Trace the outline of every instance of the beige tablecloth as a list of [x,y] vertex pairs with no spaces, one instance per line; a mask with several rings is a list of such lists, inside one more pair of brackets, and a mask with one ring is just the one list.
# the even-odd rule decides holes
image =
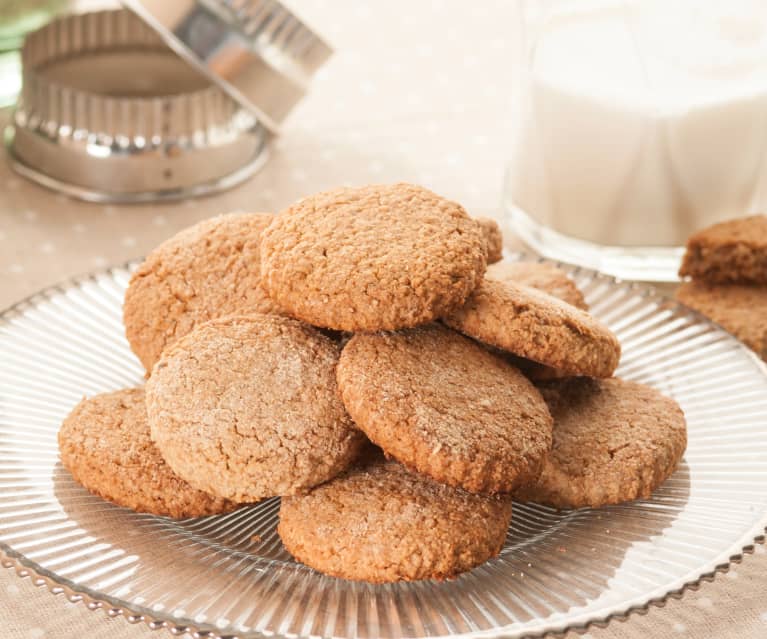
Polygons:
[[[159,206],[118,207],[79,203],[37,187],[12,174],[4,161],[0,166],[0,307],[7,306],[41,288],[77,274],[142,255],[167,236],[204,217],[229,210],[277,210],[302,195],[335,185],[402,180],[420,183],[463,203],[472,213],[498,215],[502,174],[510,126],[509,97],[515,16],[513,2],[416,1],[394,0],[384,3],[305,0],[299,6],[301,13],[337,47],[338,52],[318,77],[309,96],[294,113],[266,168],[248,183],[220,196]],[[759,545],[755,554],[712,583],[645,615],[588,632],[592,638],[762,638],[767,636],[767,557]],[[67,602],[0,569],[0,627],[7,639],[85,637],[139,638],[152,631]]]

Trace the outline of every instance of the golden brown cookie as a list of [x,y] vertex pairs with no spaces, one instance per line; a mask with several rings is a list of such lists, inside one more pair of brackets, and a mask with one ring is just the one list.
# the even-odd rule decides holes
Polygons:
[[507,496],[477,495],[443,485],[409,471],[395,461],[387,461],[379,453],[371,454],[342,475],[304,495],[282,499],[278,532],[287,550],[298,560],[324,573],[334,576],[377,583],[406,580],[445,579],[469,570],[497,555],[503,546],[512,511],[511,499]]
[[[549,263],[541,262],[517,262],[505,261],[489,266],[487,272],[487,277],[505,282],[531,287],[557,298],[585,311],[589,309],[581,292],[570,277],[561,269]],[[511,355],[511,363],[519,368],[526,376],[535,381],[557,379],[570,376],[566,373],[557,369],[523,358]]]
[[487,255],[487,264],[492,264],[500,261],[503,256],[503,238],[502,233],[498,224],[494,219],[485,217],[478,217],[474,219],[479,223],[482,232]]
[[238,501],[255,501],[265,497],[295,494],[335,476],[352,462],[365,438],[354,427],[341,402],[334,376],[340,347],[314,329],[296,321],[270,314],[221,318],[199,326],[164,352],[146,385],[148,415],[153,438],[169,465],[192,485],[207,492]]
[[677,300],[703,314],[737,337],[762,358],[767,360],[767,286],[728,284],[720,285],[692,281],[681,284],[676,293]]
[[133,274],[125,296],[124,319],[127,337],[132,349],[149,373],[164,349],[205,321],[226,315],[255,312],[265,313],[278,311],[260,285],[259,250],[261,232],[274,216],[264,213],[223,215],[206,220],[182,231],[153,250]]
[[438,481],[473,492],[506,492],[537,477],[551,442],[551,418],[537,390],[517,369],[470,340],[438,324],[395,333],[357,334],[344,347],[338,367],[337,378],[345,406],[356,423],[374,443],[403,464]]
[[647,386],[614,378],[601,380],[579,378],[552,382],[540,386],[554,419],[554,436],[553,447],[538,481],[516,492],[515,500],[539,502],[562,508],[596,507],[647,497],[674,472],[686,449],[686,425],[683,413],[676,402]]
[[317,326],[346,331],[372,331],[404,328],[426,323],[460,306],[482,278],[486,265],[484,242],[480,229],[461,206],[420,187],[407,184],[395,184],[338,189],[308,197],[279,214],[263,233],[261,252],[262,281],[270,296],[292,316]]
[[697,232],[688,239],[687,248],[680,270],[680,276],[687,276],[713,283],[740,283],[767,284],[767,215],[759,215],[750,217],[725,221]]
[[91,492],[118,505],[138,511],[178,518],[201,516],[231,511],[238,506],[234,503],[210,495],[193,488],[170,469],[151,440],[146,411],[144,389],[134,388],[99,395],[81,401],[64,421],[58,435],[62,463],[79,483]]
[[444,323],[479,341],[572,375],[585,375],[597,377],[610,377],[615,370],[620,358],[620,343],[607,327],[584,311],[535,289],[486,277],[464,306],[449,316],[443,318]]
[[500,281],[535,288],[585,311],[589,309],[581,292],[571,278],[561,269],[552,264],[543,262],[503,261],[488,267],[487,276]]

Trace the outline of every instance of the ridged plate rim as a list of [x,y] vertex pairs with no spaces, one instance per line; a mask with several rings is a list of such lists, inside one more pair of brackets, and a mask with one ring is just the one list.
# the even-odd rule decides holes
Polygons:
[[[45,587],[52,595],[63,595],[72,603],[82,603],[91,611],[103,610],[109,617],[121,617],[131,624],[143,623],[151,630],[167,629],[173,636],[188,634],[197,639],[294,639],[293,635],[285,635],[255,631],[240,633],[222,632],[220,628],[186,619],[172,619],[168,616],[79,585],[42,567],[0,540],[0,567],[12,569],[18,578],[30,578],[35,587]],[[657,590],[645,595],[636,597],[627,604],[612,609],[583,614],[565,623],[518,634],[492,630],[470,633],[465,636],[487,639],[542,639],[546,637],[562,638],[569,632],[585,633],[592,627],[604,628],[612,621],[625,621],[635,614],[644,615],[653,607],[663,607],[669,599],[681,599],[687,590],[696,590],[705,582],[713,582],[718,574],[726,573],[733,563],[741,563],[747,554],[753,554],[756,545],[764,544],[767,533],[767,512],[763,512],[760,520],[700,572],[696,569],[676,580],[666,592],[658,594]],[[504,259],[512,261],[527,259],[567,268],[571,274],[584,274],[596,280],[628,290],[642,298],[660,301],[677,311],[687,314],[725,334],[754,364],[763,377],[767,378],[767,364],[718,324],[695,311],[684,306],[650,285],[638,282],[625,281],[589,268],[550,260],[519,252],[505,252]],[[0,312],[0,323],[40,298],[49,299],[52,294],[59,293],[104,276],[114,277],[117,271],[131,271],[142,261],[139,259],[77,275],[45,288],[18,301]]]

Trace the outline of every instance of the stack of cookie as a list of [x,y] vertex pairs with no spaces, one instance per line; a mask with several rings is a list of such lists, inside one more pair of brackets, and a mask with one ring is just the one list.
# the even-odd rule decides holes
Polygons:
[[646,497],[673,472],[686,447],[685,420],[677,404],[652,389],[611,377],[620,358],[620,345],[609,329],[588,314],[583,296],[563,272],[547,264],[501,262],[501,232],[491,220],[473,220],[461,206],[414,185],[398,184],[340,189],[308,197],[278,215],[244,214],[221,216],[194,226],[159,246],[135,272],[125,297],[124,316],[128,341],[148,372],[145,389],[124,390],[82,401],[65,421],[59,436],[63,463],[86,488],[121,505],[177,518],[210,514],[273,496],[282,497],[278,531],[288,551],[299,560],[329,575],[378,582],[452,577],[500,553],[511,516],[512,497],[563,507],[597,506]]
[[688,239],[687,248],[680,270],[680,276],[692,278],[678,288],[677,297],[681,302],[702,313],[736,336],[763,359],[767,360],[767,216],[759,215],[719,223],[695,233]]

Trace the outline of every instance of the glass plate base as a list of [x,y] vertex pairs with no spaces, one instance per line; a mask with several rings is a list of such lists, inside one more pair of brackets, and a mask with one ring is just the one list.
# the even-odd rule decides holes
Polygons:
[[143,369],[125,342],[121,305],[133,265],[103,271],[50,288],[0,314],[0,563],[68,598],[131,621],[205,638],[319,637],[344,639],[535,638],[618,618],[681,593],[685,587],[711,577],[763,538],[767,517],[767,439],[764,435],[764,417],[767,413],[767,368],[748,349],[710,322],[643,285],[623,283],[586,269],[567,267],[595,315],[615,331],[624,346],[619,376],[651,385],[680,402],[688,422],[688,447],[678,471],[648,499],[600,509],[558,510],[532,504],[517,504],[501,555],[454,580],[375,585],[327,577],[293,561],[276,534],[279,500],[273,498],[223,516],[180,520],[135,513],[104,501],[82,489],[60,463],[56,436],[63,418],[82,397],[143,383]]

